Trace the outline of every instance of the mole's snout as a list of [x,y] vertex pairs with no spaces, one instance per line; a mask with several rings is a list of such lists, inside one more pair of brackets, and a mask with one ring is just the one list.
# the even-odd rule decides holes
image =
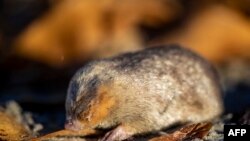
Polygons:
[[66,121],[64,125],[64,128],[67,129],[71,129],[73,125],[72,121],[70,120],[71,121]]
[[82,126],[80,125],[81,124],[75,121],[70,119],[71,120],[67,120],[64,126],[65,128],[65,129],[69,130],[78,131],[82,129]]

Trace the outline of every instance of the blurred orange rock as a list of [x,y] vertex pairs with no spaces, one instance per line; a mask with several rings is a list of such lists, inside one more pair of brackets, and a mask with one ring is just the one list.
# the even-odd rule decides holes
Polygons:
[[215,63],[219,63],[226,62],[230,60],[235,58],[239,58],[250,59],[250,21],[245,17],[236,11],[227,7],[219,5],[214,5],[203,10],[198,13],[184,24],[183,27],[179,28],[178,30],[171,33],[160,39],[153,41],[152,44],[173,43],[177,43],[187,47],[197,52]]
[[177,2],[170,0],[107,0],[103,1],[95,0],[66,0],[61,2],[41,18],[37,20],[27,28],[16,42],[15,52],[20,55],[34,59],[38,61],[46,63],[53,66],[59,66],[92,58],[107,57],[123,52],[139,50],[142,45],[142,38],[137,25],[155,26],[161,22],[170,20],[176,17],[180,9]]
[[14,118],[10,116],[5,113],[0,111],[0,140],[7,140],[16,141],[23,140],[29,136],[28,132],[26,130],[23,126],[16,122]]
[[250,5],[250,1],[248,0],[222,0],[226,3],[225,4],[231,7],[241,11],[247,14],[250,14],[250,7],[249,9]]

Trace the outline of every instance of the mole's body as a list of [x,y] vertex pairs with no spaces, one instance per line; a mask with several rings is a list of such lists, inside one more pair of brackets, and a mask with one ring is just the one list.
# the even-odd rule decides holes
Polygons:
[[146,49],[140,52],[124,54],[113,58],[94,61],[88,64],[78,71],[71,81],[69,86],[66,104],[67,118],[68,122],[65,127],[72,130],[80,130],[85,128],[98,129],[115,128],[110,132],[102,140],[122,140],[136,134],[151,132],[160,130],[176,123],[189,122],[198,122],[211,119],[221,114],[222,110],[221,92],[218,80],[213,69],[210,64],[200,57],[186,49],[176,46],[168,46],[164,47],[157,47]]

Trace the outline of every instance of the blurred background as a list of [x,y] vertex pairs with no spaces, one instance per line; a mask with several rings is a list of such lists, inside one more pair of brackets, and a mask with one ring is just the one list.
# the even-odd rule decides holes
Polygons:
[[117,55],[126,52],[130,52],[139,50],[156,45],[167,44],[179,44],[196,52],[211,62],[218,70],[221,78],[221,82],[224,88],[226,113],[233,113],[232,122],[239,123],[250,123],[250,0],[102,0],[1,0],[0,5],[0,103],[2,105],[11,100],[15,100],[21,106],[24,111],[30,111],[35,121],[42,124],[45,128],[41,129],[41,133],[47,133],[54,130],[63,128],[65,116],[64,111],[64,103],[69,80],[78,68],[82,66],[87,62],[99,58],[103,58]]

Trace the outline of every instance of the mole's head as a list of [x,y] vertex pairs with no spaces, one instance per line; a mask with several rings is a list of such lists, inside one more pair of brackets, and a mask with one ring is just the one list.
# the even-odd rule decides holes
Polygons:
[[95,128],[103,124],[104,120],[109,114],[109,110],[113,107],[115,103],[114,96],[111,95],[107,86],[111,84],[112,78],[105,70],[104,68],[99,66],[88,65],[77,72],[70,82],[67,94],[66,102],[65,107],[66,105],[66,119],[65,128],[71,130],[80,130],[86,128]]

